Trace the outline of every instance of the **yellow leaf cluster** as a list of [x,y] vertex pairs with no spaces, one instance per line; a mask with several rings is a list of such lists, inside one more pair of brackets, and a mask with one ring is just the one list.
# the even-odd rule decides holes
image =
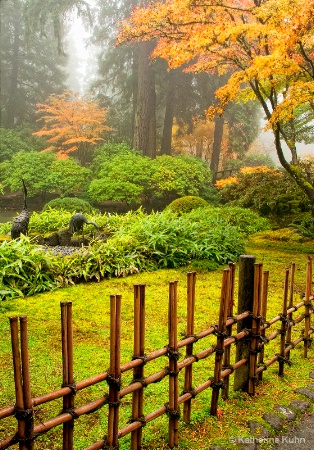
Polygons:
[[216,92],[217,100],[215,107],[208,110],[208,117],[212,118],[214,114],[222,114],[227,104],[238,99],[245,101],[256,97],[263,106],[271,127],[275,128],[277,123],[290,120],[299,105],[310,105],[313,110],[314,56],[314,0],[265,0],[258,2],[250,0],[167,0],[154,2],[145,7],[136,7],[130,18],[123,22],[118,37],[119,44],[136,40],[156,40],[156,46],[152,56],[166,58],[170,68],[190,63],[188,70],[196,71],[214,71],[219,74],[234,71],[227,83]]
[[236,177],[230,177],[222,179],[216,181],[215,186],[216,187],[220,190],[224,188],[226,186],[232,184],[238,183],[238,178]]

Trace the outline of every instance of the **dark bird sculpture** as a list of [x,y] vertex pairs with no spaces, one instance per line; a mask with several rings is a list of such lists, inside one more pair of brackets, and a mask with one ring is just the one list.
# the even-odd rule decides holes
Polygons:
[[70,220],[70,232],[72,233],[81,231],[82,233],[84,223],[86,224],[90,224],[94,225],[97,230],[99,231],[99,229],[98,225],[94,222],[89,222],[86,218],[82,213],[77,213],[73,215]]
[[29,216],[30,218],[29,213],[27,209],[27,205],[26,201],[27,197],[27,191],[25,183],[23,179],[22,179],[24,195],[24,207],[20,214],[13,220],[11,231],[11,238],[13,239],[17,239],[19,238],[21,234],[28,235]]

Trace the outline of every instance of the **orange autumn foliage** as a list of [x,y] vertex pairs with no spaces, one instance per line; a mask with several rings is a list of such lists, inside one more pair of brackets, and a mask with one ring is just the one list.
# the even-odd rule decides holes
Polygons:
[[42,115],[38,121],[43,121],[44,125],[41,130],[33,133],[34,135],[44,137],[51,145],[42,151],[53,151],[57,153],[58,159],[66,159],[74,152],[78,152],[83,149],[89,148],[104,140],[102,136],[105,132],[111,129],[105,125],[107,110],[98,106],[96,102],[75,92],[70,91],[66,91],[59,95],[50,95],[45,104],[37,104],[37,113]]
[[[266,112],[269,127],[275,129],[281,121],[287,122],[294,117],[296,108],[302,105],[314,109],[314,62],[314,0],[166,0],[149,3],[146,7],[134,7],[131,17],[122,23],[121,30],[118,36],[118,43],[136,40],[153,40],[157,42],[153,55],[167,59],[170,69],[185,64],[190,64],[189,70],[197,72],[204,71],[216,71],[220,74],[233,71],[227,83],[216,92],[218,103],[207,111],[210,118],[215,114],[221,115],[228,104],[236,99],[246,101],[257,97]],[[266,104],[265,99],[271,99],[271,105]]]

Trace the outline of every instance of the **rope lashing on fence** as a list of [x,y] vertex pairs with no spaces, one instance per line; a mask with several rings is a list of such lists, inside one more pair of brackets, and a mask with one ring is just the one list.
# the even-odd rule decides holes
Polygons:
[[142,365],[146,365],[146,364],[149,360],[147,355],[145,354],[142,356],[132,355],[132,361],[136,360],[140,360],[142,361]]
[[188,334],[184,331],[179,334],[182,336],[186,339],[192,337],[194,339],[193,343],[196,343],[199,339],[198,335],[196,334]]
[[17,420],[28,420],[32,418],[33,416],[33,409],[27,409],[23,410],[16,407],[14,407],[14,415]]
[[166,413],[169,418],[175,419],[179,419],[181,415],[180,408],[176,409],[178,410],[173,410],[169,408],[169,402],[165,403]]
[[308,347],[310,347],[313,340],[312,338],[307,337],[303,337],[303,342],[304,342],[308,343]]
[[137,422],[141,423],[141,426],[144,427],[145,427],[147,423],[144,415],[141,416],[136,418],[130,418],[128,421],[128,423],[132,423]]
[[230,337],[226,331],[223,331],[219,330],[218,325],[216,324],[211,326],[214,328],[213,334],[218,337],[221,337],[226,338]]
[[121,387],[121,377],[117,378],[114,378],[109,372],[109,368],[107,371],[107,376],[106,381],[110,388],[111,387],[112,387],[117,390],[120,391]]
[[72,395],[76,395],[77,391],[76,383],[75,382],[71,384],[62,384],[62,388],[66,388],[64,387],[70,388],[71,392]]
[[276,354],[277,358],[278,361],[288,365],[291,366],[292,364],[291,360],[288,360],[290,359],[286,357],[279,354]]
[[214,381],[214,378],[209,378],[209,381],[211,381],[210,387],[215,390],[223,389],[225,386],[225,384],[223,380],[219,381]]
[[170,349],[168,345],[167,347],[167,351],[166,355],[169,359],[173,359],[177,361],[178,361],[181,355],[179,351],[177,350],[175,350],[171,348]]
[[108,445],[106,444],[107,436],[104,436],[103,441],[105,442],[103,446],[99,448],[106,450],[119,450],[119,445],[114,446],[110,445]]

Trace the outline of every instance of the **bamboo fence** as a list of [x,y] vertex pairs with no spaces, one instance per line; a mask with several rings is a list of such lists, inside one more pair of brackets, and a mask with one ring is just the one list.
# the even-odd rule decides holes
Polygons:
[[[166,413],[168,417],[168,444],[170,448],[178,447],[178,424],[181,416],[180,407],[183,403],[183,423],[191,420],[192,399],[208,388],[212,389],[210,413],[216,416],[220,389],[224,400],[228,398],[230,375],[243,365],[249,364],[248,394],[254,396],[265,369],[278,361],[278,375],[283,376],[285,363],[289,363],[290,352],[296,345],[304,343],[304,357],[307,357],[313,331],[311,327],[312,301],[312,257],[308,257],[306,275],[304,299],[297,304],[293,305],[295,264],[286,270],[282,310],[277,316],[267,321],[268,271],[264,271],[261,263],[254,264],[254,295],[252,311],[244,311],[233,317],[235,273],[235,264],[231,263],[223,272],[218,323],[195,335],[194,324],[196,272],[187,273],[187,320],[185,337],[179,341],[177,335],[177,281],[169,282],[168,333],[168,345],[145,355],[145,284],[134,285],[134,343],[132,360],[122,365],[120,361],[121,321],[121,295],[110,295],[110,366],[108,370],[85,380],[75,382],[73,374],[73,349],[72,302],[61,302],[62,369],[63,383],[61,388],[32,399],[29,366],[27,320],[25,316],[10,318],[10,322],[15,392],[15,406],[6,406],[0,410],[0,420],[14,415],[17,422],[17,432],[0,441],[0,450],[14,446],[23,450],[35,449],[37,437],[62,424],[62,450],[74,449],[75,423],[83,415],[93,413],[108,404],[107,435],[84,449],[95,450],[105,448],[113,450],[118,448],[120,438],[130,434],[130,449],[141,449],[143,426]],[[168,403],[145,415],[145,387],[157,382],[168,376]],[[193,364],[213,354],[215,358],[213,370],[214,376],[193,388]],[[108,385],[108,393],[84,405],[75,406],[76,393],[105,380]],[[34,407],[62,398],[63,406],[61,413],[44,422],[35,423]],[[238,360],[232,365],[230,360],[231,346],[245,339],[249,344],[249,356]],[[131,394],[132,420],[119,430],[119,411],[124,398]],[[162,370],[145,377],[144,365],[163,356],[168,356],[168,366]],[[216,344],[193,355],[193,344],[211,335],[216,336]],[[264,361],[264,344],[279,337],[279,353]],[[238,321],[252,317],[252,327],[232,335],[232,328]],[[292,342],[292,327],[304,321],[304,333]],[[131,370],[134,378],[130,384],[123,386],[122,375]],[[266,329],[281,321],[280,329],[266,335]],[[183,372],[184,391],[179,395],[179,378]],[[304,313],[293,319],[293,313],[304,307]],[[180,348],[185,348],[185,358],[180,360]]]

